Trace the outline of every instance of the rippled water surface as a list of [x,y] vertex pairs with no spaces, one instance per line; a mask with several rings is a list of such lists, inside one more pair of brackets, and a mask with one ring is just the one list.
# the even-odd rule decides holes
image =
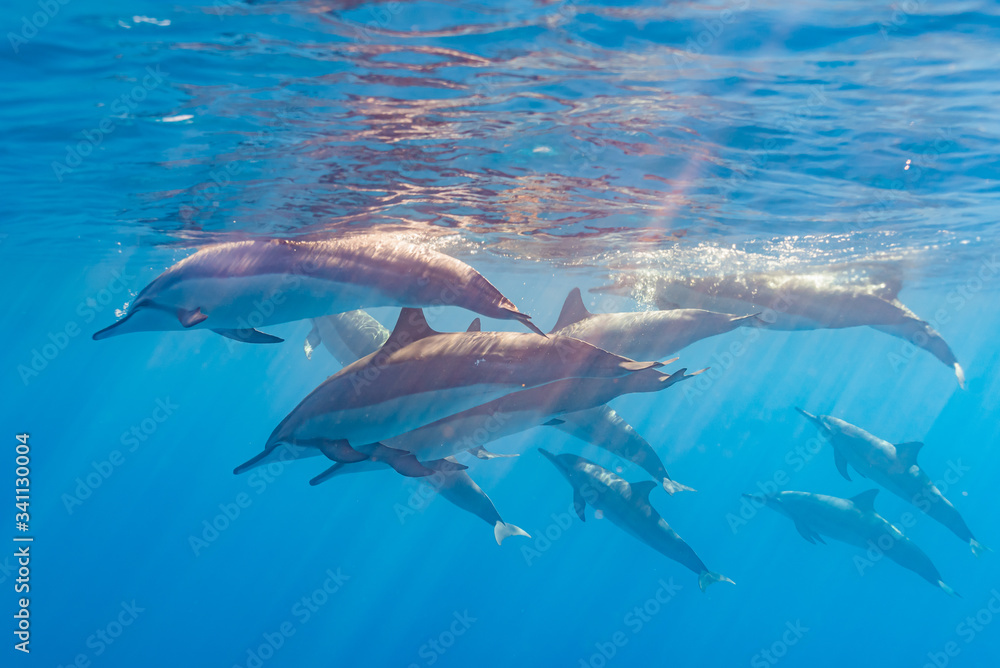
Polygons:
[[[840,544],[809,545],[786,519],[765,510],[739,524],[741,493],[783,487],[851,497],[875,484],[839,477],[829,451],[801,453],[815,432],[792,407],[840,416],[891,441],[925,441],[920,463],[935,479],[958,470],[945,492],[986,545],[1000,546],[996,515],[997,351],[1000,6],[990,2],[551,2],[110,2],[17,0],[3,5],[0,54],[3,210],[0,251],[5,266],[3,438],[32,433],[32,655],[5,648],[8,664],[71,665],[78,655],[95,666],[660,666],[990,666],[1000,655],[1000,556],[979,557],[924,515],[907,529],[963,598],[954,600],[893,563]],[[309,323],[281,324],[282,346],[235,345],[206,333],[164,333],[91,341],[162,270],[206,244],[253,237],[334,238],[371,227],[471,263],[547,331],[573,286],[596,312],[651,308],[656,300],[640,289],[621,295],[586,291],[615,281],[778,271],[835,272],[841,282],[898,281],[901,301],[940,332],[967,371],[966,390],[932,355],[869,328],[722,335],[684,349],[679,364],[710,373],[661,395],[632,395],[612,404],[658,450],[674,478],[700,491],[670,496],[655,489],[650,501],[710,566],[737,581],[699,592],[694,575],[598,518],[571,518],[571,490],[535,447],[584,454],[636,482],[642,471],[547,427],[490,446],[521,457],[475,463],[470,471],[506,518],[533,534],[496,546],[485,524],[429,494],[415,481],[381,471],[309,487],[321,467],[305,464],[256,484],[231,474],[298,401],[340,366],[323,351],[301,354]],[[0,607],[16,611],[14,560],[0,560]],[[328,568],[349,578],[320,605],[300,603],[328,580]],[[430,317],[439,329],[465,329],[471,314],[448,308]],[[910,506],[884,491],[875,506],[897,524]],[[85,482],[117,453],[123,458],[95,486]],[[129,605],[143,609],[123,628],[111,627]],[[379,308],[372,313],[391,328],[397,311]],[[487,320],[486,328],[515,329],[516,323]]]

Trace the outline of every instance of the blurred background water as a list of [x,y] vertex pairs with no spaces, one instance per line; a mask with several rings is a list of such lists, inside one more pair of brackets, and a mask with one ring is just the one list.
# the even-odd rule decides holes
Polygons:
[[[1000,546],[995,510],[998,421],[997,114],[1000,8],[989,2],[718,2],[694,3],[477,2],[17,2],[2,7],[2,146],[4,309],[4,438],[30,431],[33,456],[32,656],[4,647],[7,664],[123,666],[249,666],[282,627],[293,629],[262,665],[815,666],[990,666],[1000,657],[1000,556],[979,558],[925,515],[908,532],[964,598],[952,599],[886,559],[860,574],[847,545],[808,545],[787,520],[767,510],[734,527],[743,492],[757,491],[783,471],[789,488],[849,497],[875,485],[841,479],[827,450],[794,467],[787,456],[815,435],[792,406],[840,416],[892,442],[926,441],[920,464],[936,479],[951,467],[963,473],[946,492],[984,544]],[[570,507],[571,489],[533,446],[582,454],[639,481],[643,472],[549,428],[491,444],[519,458],[477,463],[470,471],[507,519],[533,534],[496,546],[485,524],[435,497],[421,502],[419,483],[382,471],[308,487],[321,465],[301,462],[268,481],[231,475],[296,403],[339,366],[322,350],[307,360],[301,348],[309,323],[277,326],[283,346],[235,346],[212,334],[142,334],[100,343],[89,340],[157,273],[204,244],[259,235],[329,235],[376,226],[470,262],[548,330],[570,288],[580,286],[594,311],[649,307],[622,297],[587,295],[586,289],[639,270],[677,276],[848,265],[887,267],[903,276],[902,301],[942,332],[968,373],[967,391],[932,356],[869,328],[764,334],[733,357],[740,330],[682,350],[682,365],[713,370],[693,388],[620,398],[612,405],[655,446],[675,479],[700,491],[669,496],[654,490],[651,502],[710,566],[737,581],[700,593],[695,576],[600,519],[561,524]],[[301,603],[338,570],[347,580],[314,611]],[[4,610],[15,610],[13,558],[0,559]],[[681,590],[645,618],[637,613],[671,577]],[[455,310],[433,314],[439,329],[464,329],[471,315]],[[909,506],[883,491],[875,507],[892,522]],[[81,492],[79,485],[113,458],[112,473]],[[390,327],[395,311],[372,311]]]

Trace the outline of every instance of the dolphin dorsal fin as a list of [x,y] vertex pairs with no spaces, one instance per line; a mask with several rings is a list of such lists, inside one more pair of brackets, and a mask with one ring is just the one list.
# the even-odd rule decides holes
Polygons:
[[909,467],[917,464],[917,457],[924,444],[921,442],[908,442],[904,443],[895,444],[896,454],[898,460],[908,468]]
[[651,481],[639,481],[641,482],[631,483],[630,486],[633,500],[641,500],[649,505],[649,493],[655,488],[659,486],[658,483]]
[[583,303],[581,292],[579,288],[574,288],[569,294],[565,301],[556,323],[550,333],[564,328],[589,317],[592,315]]
[[870,489],[855,496],[850,499],[861,511],[870,511],[874,512],[874,500],[878,493],[879,489]]
[[388,346],[393,343],[397,343],[401,347],[421,339],[440,334],[429,326],[421,308],[403,308],[395,326],[384,346]]
[[476,317],[470,324],[466,332],[482,332],[481,322],[480,318]]

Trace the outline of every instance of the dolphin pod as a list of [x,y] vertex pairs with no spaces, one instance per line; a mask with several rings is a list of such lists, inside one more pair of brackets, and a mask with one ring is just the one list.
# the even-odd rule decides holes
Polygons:
[[453,304],[488,317],[519,320],[537,334],[542,332],[486,279],[466,263],[434,250],[400,242],[384,235],[370,234],[329,241],[302,241],[283,239],[251,240],[210,245],[170,267],[141,291],[122,319],[92,336],[97,340],[132,332],[208,329],[229,338],[252,343],[279,343],[283,339],[258,331],[259,327],[379,306],[422,307]]
[[645,481],[631,484],[619,476],[584,458],[569,454],[555,455],[539,447],[539,452],[545,456],[569,482],[574,491],[573,502],[574,508],[581,521],[586,521],[585,508],[588,504],[600,511],[612,522],[633,536],[662,554],[695,572],[699,577],[699,587],[704,592],[709,585],[716,582],[734,582],[721,574],[710,571],[696,554],[656,511],[649,502],[649,493],[657,484],[653,482]]
[[380,350],[342,369],[309,394],[273,431],[262,452],[235,470],[240,473],[261,464],[283,444],[314,447],[334,461],[349,463],[364,460],[369,456],[353,447],[379,443],[450,415],[500,397],[511,392],[569,378],[616,378],[662,365],[658,362],[638,362],[607,352],[576,339],[504,332],[438,333],[429,327],[420,309],[403,309],[392,333]]
[[917,456],[924,443],[916,442],[892,444],[869,433],[858,427],[838,418],[829,416],[817,416],[797,408],[800,413],[808,419],[829,439],[833,449],[837,469],[845,479],[850,480],[848,465],[855,469],[858,473],[912,504],[940,523],[969,545],[976,556],[980,556],[986,548],[977,541],[954,505],[948,500],[917,463]]
[[758,503],[766,505],[791,519],[799,533],[810,543],[823,542],[822,536],[867,549],[876,547],[892,560],[951,595],[957,595],[953,589],[944,583],[940,574],[927,555],[898,529],[887,521],[874,510],[873,502],[879,490],[872,489],[848,499],[796,491],[785,491],[769,496],[744,494]]
[[900,282],[893,279],[862,285],[840,282],[831,274],[789,274],[775,273],[683,278],[658,277],[646,283],[632,276],[622,277],[616,284],[592,290],[621,294],[642,292],[662,309],[699,308],[746,314],[767,311],[767,316],[759,319],[758,326],[780,330],[834,329],[867,326],[905,340],[929,352],[954,371],[960,386],[965,387],[965,374],[953,352],[938,332],[899,301]]
[[[661,310],[635,313],[591,313],[577,288],[571,291],[548,337],[470,265],[438,252],[372,233],[330,241],[269,239],[224,243],[205,247],[166,270],[139,293],[122,319],[92,336],[98,340],[132,332],[204,329],[248,343],[276,343],[282,340],[257,328],[300,320],[313,321],[303,349],[309,358],[322,345],[344,366],[297,404],[271,432],[259,453],[235,469],[236,474],[279,460],[322,457],[334,462],[310,481],[313,486],[347,474],[385,469],[423,480],[444,498],[492,526],[498,545],[508,536],[531,536],[518,526],[505,522],[485,491],[469,476],[467,463],[517,455],[489,453],[484,445],[537,427],[555,428],[642,469],[652,480],[632,482],[585,458],[539,450],[573,486],[575,511],[583,521],[587,503],[631,535],[698,574],[700,588],[730,579],[711,571],[650,504],[650,493],[659,487],[669,494],[695,490],[672,480],[655,449],[607,403],[628,393],[659,393],[702,372],[660,372],[670,356],[697,341],[749,326],[791,330],[868,326],[915,343],[951,367],[964,387],[964,372],[942,337],[898,300],[899,281],[860,285],[838,283],[825,273],[806,275],[765,274],[672,280],[661,277],[643,286],[638,276],[592,292],[630,292],[646,287]],[[830,439],[839,473],[849,479],[848,467],[909,501],[968,543],[978,557],[984,550],[958,512],[916,463],[921,443],[891,444],[839,419],[802,412]],[[857,545],[891,543],[890,558],[951,594],[929,557],[873,509],[874,490],[849,499],[793,491],[753,498],[791,517],[800,533],[811,542],[827,537]],[[479,317],[463,332],[437,332],[427,324],[422,307],[457,306],[485,317],[521,321],[532,333],[483,331]],[[391,333],[361,308],[400,307],[399,317]]]

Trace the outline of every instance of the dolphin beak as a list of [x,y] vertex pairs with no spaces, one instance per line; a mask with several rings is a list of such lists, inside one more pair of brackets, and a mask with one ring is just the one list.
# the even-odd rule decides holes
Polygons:
[[804,410],[798,407],[795,407],[795,410],[822,429],[824,425],[821,422],[819,417]]
[[554,464],[558,466],[558,463],[555,455],[548,451],[542,448],[538,448],[538,451],[550,461]]
[[766,505],[768,498],[762,495],[747,493],[743,493],[742,497],[763,505]]
[[127,315],[113,324],[91,335],[93,340],[100,340],[109,338],[123,334],[123,331],[114,331],[120,327],[130,319],[134,313],[134,312]]

